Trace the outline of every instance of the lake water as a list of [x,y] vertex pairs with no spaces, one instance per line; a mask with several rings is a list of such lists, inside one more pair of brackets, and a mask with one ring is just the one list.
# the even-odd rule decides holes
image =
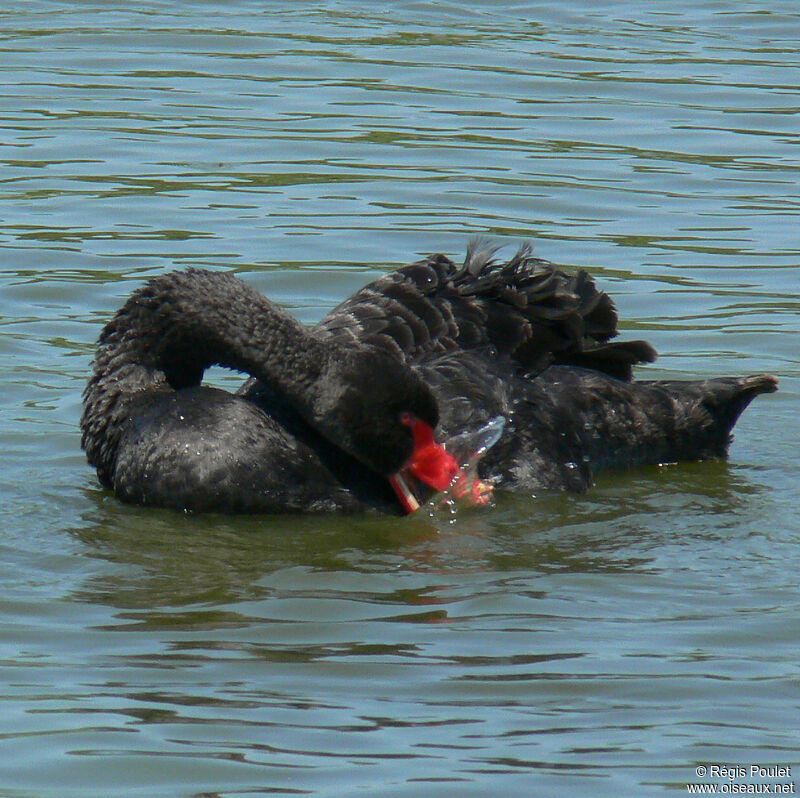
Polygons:
[[[287,794],[413,796],[686,795],[686,784],[789,784],[800,771],[798,396],[800,389],[800,13],[795,2],[558,3],[428,2],[213,3],[66,3],[11,0],[0,13],[0,403],[0,795],[4,798],[108,798]],[[587,496],[500,495],[496,507],[439,519],[198,517],[124,506],[101,490],[79,447],[80,396],[101,324],[146,276],[190,264],[234,271],[311,323],[357,287],[388,269],[438,250],[458,258],[476,233],[512,245],[531,238],[539,255],[567,265],[586,265],[619,301],[625,335],[649,338],[662,354],[647,377],[775,372],[783,389],[757,401],[740,422],[729,463],[690,464],[605,475]],[[730,777],[711,767],[797,765],[791,778]],[[220,371],[211,378],[234,389],[239,380]]]

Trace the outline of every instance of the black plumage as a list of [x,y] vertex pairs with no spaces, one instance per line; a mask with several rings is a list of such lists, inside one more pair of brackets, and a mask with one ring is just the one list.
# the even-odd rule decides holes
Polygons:
[[[770,375],[684,382],[632,381],[634,365],[655,359],[655,351],[644,341],[617,342],[617,312],[613,302],[583,269],[571,274],[533,255],[526,245],[509,261],[497,261],[492,249],[473,243],[462,266],[438,254],[380,277],[335,308],[313,328],[306,327],[233,275],[196,269],[160,275],[136,290],[102,331],[84,399],[82,444],[102,483],[125,501],[199,511],[260,512],[400,510],[386,479],[410,458],[412,433],[401,419],[409,412],[448,438],[501,414],[508,420],[502,437],[480,462],[481,476],[496,478],[500,488],[584,490],[598,469],[726,456],[733,424],[754,395],[775,390],[778,382]],[[200,384],[204,369],[217,363],[251,375],[236,395]]]

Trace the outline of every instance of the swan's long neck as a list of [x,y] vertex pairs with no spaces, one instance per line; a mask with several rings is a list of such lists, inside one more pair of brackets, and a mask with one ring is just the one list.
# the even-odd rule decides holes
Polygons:
[[295,402],[304,402],[325,364],[327,349],[298,321],[245,283],[226,273],[191,269],[157,277],[135,292],[101,332],[92,374],[84,393],[84,409],[81,421],[83,446],[103,481],[109,481],[120,430],[129,415],[132,401],[144,391],[177,389],[199,384],[206,367],[216,364],[251,374],[275,388]]

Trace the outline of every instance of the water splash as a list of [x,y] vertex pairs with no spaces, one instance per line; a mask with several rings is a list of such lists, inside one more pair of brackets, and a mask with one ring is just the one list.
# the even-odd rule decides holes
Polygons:
[[506,425],[506,418],[498,415],[476,430],[461,433],[447,440],[444,445],[459,463],[459,470],[448,488],[432,497],[428,504],[430,518],[436,516],[441,508],[446,508],[449,515],[448,520],[451,524],[455,522],[459,506],[464,504],[468,506],[487,505],[492,503],[495,479],[481,479],[478,474],[478,466],[481,460],[500,438]]

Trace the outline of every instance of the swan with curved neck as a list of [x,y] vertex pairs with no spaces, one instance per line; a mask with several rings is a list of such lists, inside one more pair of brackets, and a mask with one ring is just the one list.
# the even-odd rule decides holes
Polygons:
[[[403,466],[415,457],[415,437],[426,434],[430,442],[438,419],[437,403],[431,391],[414,371],[380,350],[322,342],[276,304],[229,274],[190,269],[157,277],[132,295],[100,335],[93,374],[84,393],[83,445],[103,484],[113,487],[125,481],[126,474],[120,472],[120,447],[130,440],[131,432],[146,420],[152,435],[165,434],[155,426],[151,411],[168,393],[196,398],[189,390],[200,386],[204,370],[214,364],[248,373],[286,399],[309,427],[378,474],[396,481]],[[440,444],[430,450],[436,454],[434,470],[450,474],[454,468],[453,459]],[[209,413],[206,434],[214,434],[215,417]],[[442,490],[441,479],[433,485]]]
[[[631,380],[633,365],[656,357],[645,341],[609,342],[616,333],[616,308],[585,272],[568,275],[522,248],[508,263],[496,263],[491,252],[472,247],[462,268],[440,254],[400,269],[363,288],[310,330],[243,281],[227,273],[190,269],[160,275],[134,292],[102,331],[84,398],[82,444],[102,483],[126,501],[200,511],[246,512],[412,510],[432,492],[445,489],[458,478],[460,461],[441,441],[485,424],[500,441],[484,457],[474,481],[460,489],[484,502],[491,489],[488,477],[511,489],[587,488],[597,468],[725,456],[733,424],[754,395],[775,389],[777,381],[769,375],[694,382],[639,383]],[[216,364],[247,373],[251,378],[236,395],[201,384],[205,369]],[[504,417],[512,421],[503,428],[492,420]]]

